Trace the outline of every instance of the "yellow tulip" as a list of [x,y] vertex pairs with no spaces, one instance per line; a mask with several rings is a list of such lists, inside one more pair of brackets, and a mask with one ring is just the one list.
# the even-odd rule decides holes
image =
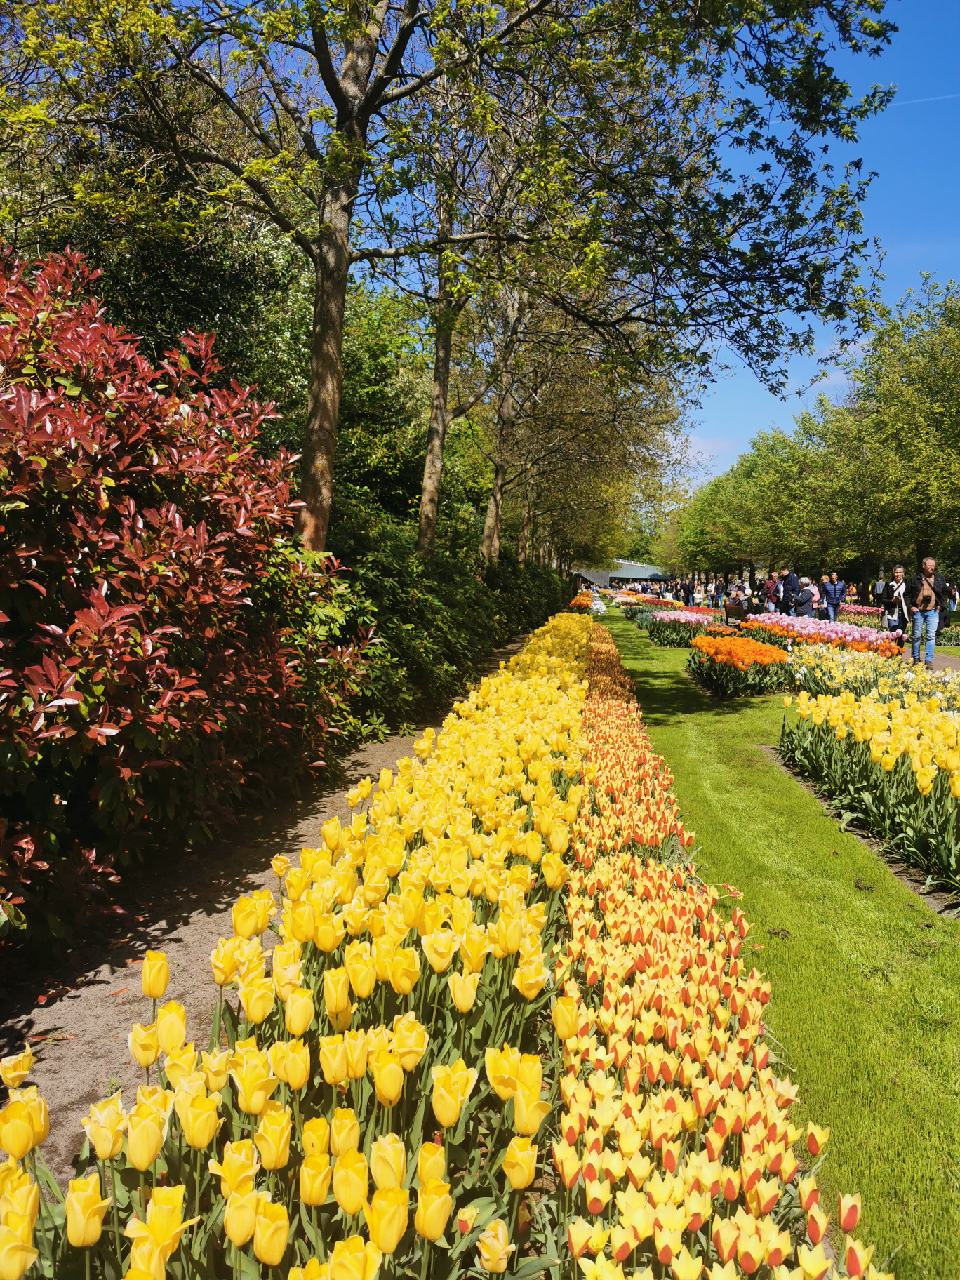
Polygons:
[[421,940],[421,946],[433,971],[437,973],[443,973],[448,969],[459,947],[459,940],[451,929],[439,929],[431,933],[424,935]]
[[162,1147],[166,1134],[167,1125],[165,1115],[154,1108],[139,1102],[131,1111],[127,1118],[127,1159],[130,1165],[142,1172],[148,1169],[155,1161]]
[[269,1016],[274,1007],[276,995],[272,981],[266,977],[257,977],[241,981],[238,990],[245,1019],[253,1025],[259,1025]]
[[555,1001],[552,1013],[553,1022],[558,1038],[562,1041],[566,1041],[578,1033],[579,1018],[576,1003],[571,996],[561,996]]
[[15,1160],[22,1160],[34,1148],[34,1129],[28,1104],[22,1101],[12,1100],[0,1112],[0,1149]]
[[318,1043],[319,1064],[326,1083],[335,1087],[347,1081],[349,1074],[345,1042],[343,1036],[339,1034],[320,1037]]
[[9,1090],[19,1088],[28,1077],[34,1064],[34,1056],[31,1048],[27,1046],[18,1053],[0,1059],[0,1079]]
[[451,973],[448,978],[448,982],[452,1000],[458,1011],[462,1014],[469,1012],[475,1002],[480,975],[476,972],[471,974]]
[[99,1173],[94,1172],[88,1176],[69,1180],[65,1204],[67,1239],[74,1248],[90,1247],[98,1241],[102,1232],[102,1223],[111,1201],[102,1197]]
[[412,1012],[396,1017],[393,1026],[392,1049],[399,1056],[403,1069],[407,1073],[413,1071],[423,1058],[429,1043],[428,1032]]
[[226,1143],[223,1156],[219,1162],[212,1160],[208,1162],[208,1168],[211,1173],[220,1177],[220,1186],[221,1194],[226,1200],[235,1195],[253,1191],[259,1160],[252,1139],[243,1139]]
[[285,1026],[289,1035],[296,1037],[304,1035],[313,1020],[314,1014],[314,1000],[312,991],[299,986],[289,993],[286,999],[284,1008],[285,1016]]
[[330,1126],[330,1148],[333,1156],[339,1156],[348,1152],[358,1150],[360,1143],[360,1127],[356,1114],[352,1108],[336,1108]]
[[210,962],[214,982],[221,987],[233,981],[237,971],[238,962],[237,941],[235,937],[219,939],[210,956]]
[[236,1090],[236,1102],[240,1110],[247,1114],[260,1116],[279,1082],[259,1061],[252,1060],[239,1067],[232,1069],[230,1074]]
[[282,854],[276,854],[271,860],[271,867],[275,875],[280,879],[284,879],[291,868],[290,858]]
[[521,1190],[530,1185],[535,1175],[537,1148],[528,1137],[517,1136],[512,1139],[506,1150],[503,1161],[504,1173],[514,1190]]
[[122,1105],[121,1094],[118,1092],[109,1098],[92,1105],[87,1115],[82,1122],[83,1129],[98,1159],[104,1161],[115,1158],[121,1151],[127,1118]]
[[295,1091],[299,1091],[306,1085],[310,1075],[310,1062],[309,1049],[303,1040],[296,1039],[288,1041],[277,1041],[268,1050],[268,1057],[272,1071],[277,1077]]
[[409,1213],[409,1192],[399,1186],[376,1190],[368,1204],[364,1206],[364,1213],[370,1238],[379,1251],[384,1254],[394,1253],[407,1228]]
[[406,1171],[406,1149],[400,1136],[394,1133],[386,1133],[372,1143],[370,1154],[370,1171],[377,1189],[384,1190],[402,1186]]
[[368,1168],[366,1159],[360,1150],[349,1150],[338,1156],[334,1165],[332,1181],[334,1197],[342,1210],[350,1216],[359,1213],[367,1198],[368,1184]]
[[275,1267],[279,1265],[286,1250],[289,1233],[289,1219],[286,1207],[283,1203],[274,1203],[268,1196],[261,1194],[258,1198],[253,1239],[253,1249],[257,1260],[267,1267]]
[[486,930],[482,925],[471,922],[463,933],[460,942],[460,960],[465,971],[478,974],[482,971],[490,946]]
[[197,1053],[193,1042],[189,1042],[178,1049],[167,1054],[163,1064],[163,1070],[171,1086],[176,1090],[185,1078],[192,1075],[195,1071],[197,1060]]
[[330,914],[322,914],[316,916],[313,934],[313,941],[318,948],[328,954],[332,954],[339,946],[343,939],[345,932],[345,926],[341,917]]
[[413,948],[405,947],[400,947],[395,950],[390,963],[389,980],[395,993],[402,996],[409,995],[418,981],[420,974],[420,963],[418,954]]
[[132,1025],[128,1038],[128,1050],[133,1060],[142,1068],[148,1068],[155,1063],[159,1055],[159,1043],[157,1025],[155,1022],[147,1025],[136,1023]]
[[443,1146],[433,1142],[424,1142],[421,1146],[418,1156],[417,1165],[417,1178],[421,1186],[428,1182],[435,1181],[443,1181],[446,1175],[446,1160]]
[[169,966],[166,954],[160,950],[148,950],[144,957],[141,972],[141,982],[143,995],[154,1000],[161,999],[165,993],[169,982]]
[[397,1053],[387,1050],[380,1050],[373,1059],[371,1065],[377,1100],[384,1106],[393,1106],[399,1099],[403,1089],[405,1077],[401,1061]]
[[343,1037],[348,1079],[362,1079],[367,1070],[368,1060],[368,1042],[366,1030],[357,1030],[345,1032]]
[[309,1206],[317,1206],[325,1203],[329,1192],[332,1173],[329,1155],[324,1151],[317,1151],[306,1155],[300,1166],[299,1180],[300,1196],[303,1203]]
[[355,940],[348,944],[344,953],[344,966],[349,978],[350,986],[358,999],[365,999],[371,994],[376,983],[377,977],[370,942]]
[[10,1225],[0,1223],[0,1280],[20,1280],[32,1266],[40,1254],[29,1241],[24,1241]]
[[218,1109],[220,1098],[218,1092],[207,1095],[178,1095],[175,1101],[175,1108],[187,1146],[195,1150],[205,1149],[211,1144],[222,1122]]
[[230,1061],[230,1052],[227,1048],[216,1052],[201,1052],[201,1066],[206,1086],[209,1091],[214,1092],[222,1091],[226,1085],[229,1077]]
[[512,984],[525,1000],[532,1000],[543,988],[549,977],[549,973],[540,956],[532,960],[518,965],[513,980]]
[[381,1262],[380,1252],[371,1241],[364,1242],[360,1236],[354,1235],[335,1243],[330,1254],[329,1269],[329,1280],[374,1280]]
[[159,1049],[167,1055],[181,1048],[186,1041],[186,1011],[183,1005],[176,1001],[169,1001],[159,1007],[156,1020]]
[[457,1060],[452,1066],[435,1066],[432,1070],[433,1087],[431,1098],[434,1114],[441,1127],[446,1128],[453,1127],[459,1120],[462,1109],[476,1081],[477,1072],[473,1069],[468,1069],[462,1058]]
[[489,1048],[485,1050],[485,1066],[488,1080],[493,1090],[501,1100],[506,1101],[514,1096],[517,1086],[517,1075],[520,1065],[520,1052],[506,1045],[500,1050]]
[[347,972],[344,966],[325,970],[323,976],[324,1005],[329,1018],[342,1013],[350,1007],[350,986]]
[[303,1126],[301,1137],[305,1154],[309,1155],[321,1152],[325,1153],[329,1150],[330,1138],[330,1125],[324,1116],[310,1118]]
[[494,1219],[481,1234],[477,1243],[480,1266],[490,1273],[503,1273],[507,1269],[510,1254],[516,1247],[509,1244],[509,1235],[506,1223],[501,1219]]
[[11,1158],[0,1169],[0,1220],[5,1220],[11,1225],[16,1218],[22,1236],[25,1240],[33,1230],[39,1213],[40,1203],[39,1187],[26,1170],[20,1170]]
[[262,1167],[267,1170],[277,1170],[285,1167],[289,1160],[290,1143],[292,1131],[292,1116],[290,1110],[275,1102],[269,1102],[262,1113],[253,1139],[260,1155]]
[[418,1200],[414,1224],[416,1233],[428,1241],[436,1242],[443,1234],[452,1211],[453,1203],[448,1183],[436,1179],[421,1183],[418,1193]]

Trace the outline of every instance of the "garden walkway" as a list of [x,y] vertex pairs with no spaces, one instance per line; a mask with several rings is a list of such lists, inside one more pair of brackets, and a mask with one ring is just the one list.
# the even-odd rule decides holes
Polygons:
[[2,1031],[3,1040],[12,1046],[28,1037],[38,1059],[32,1077],[48,1100],[52,1129],[43,1154],[61,1184],[82,1141],[80,1122],[90,1104],[120,1086],[130,1100],[143,1074],[133,1066],[127,1048],[127,1034],[133,1021],[149,1021],[150,1006],[140,992],[140,964],[146,947],[166,949],[172,969],[168,998],[177,999],[187,1008],[188,1036],[205,1048],[216,989],[212,982],[209,959],[218,938],[232,933],[230,910],[237,895],[265,885],[277,887],[268,863],[277,851],[297,856],[301,847],[321,844],[320,825],[332,816],[348,817],[347,790],[366,774],[375,776],[411,750],[415,736],[390,736],[385,742],[364,747],[344,762],[343,789],[319,791],[308,802],[284,812],[250,819],[244,836],[177,863],[173,877],[161,870],[144,880],[141,912],[134,935],[113,942],[108,958],[80,965],[69,989],[11,1018]]

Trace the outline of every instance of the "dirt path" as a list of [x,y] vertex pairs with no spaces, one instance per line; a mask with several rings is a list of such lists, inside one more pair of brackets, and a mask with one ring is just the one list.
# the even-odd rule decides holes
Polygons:
[[127,1050],[127,1035],[132,1021],[149,1021],[150,1007],[140,990],[140,964],[146,947],[167,949],[172,968],[168,995],[186,1006],[189,1037],[204,1047],[209,1030],[214,991],[208,958],[219,936],[232,933],[230,907],[238,894],[263,885],[277,886],[268,864],[276,852],[298,855],[301,847],[320,844],[320,825],[331,816],[347,817],[346,790],[364,775],[377,773],[410,751],[415,737],[394,736],[356,752],[344,765],[345,788],[316,795],[297,810],[251,820],[247,837],[177,864],[172,878],[159,872],[144,883],[142,917],[134,937],[112,942],[107,960],[79,969],[70,990],[53,1000],[13,1017],[4,1029],[4,1040],[9,1043],[29,1037],[38,1060],[31,1077],[48,1101],[52,1128],[43,1153],[61,1184],[70,1174],[70,1164],[82,1141],[80,1122],[90,1104],[119,1086],[130,1101],[143,1074],[134,1067]]

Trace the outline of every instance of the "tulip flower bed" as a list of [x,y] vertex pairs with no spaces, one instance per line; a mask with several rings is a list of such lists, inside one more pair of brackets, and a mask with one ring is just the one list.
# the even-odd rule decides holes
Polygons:
[[[233,936],[220,940],[210,957],[218,1001],[208,1048],[189,1042],[184,1008],[168,995],[172,969],[164,953],[148,952],[141,972],[147,1019],[131,1029],[128,1047],[146,1076],[131,1106],[117,1093],[90,1106],[81,1169],[63,1201],[38,1152],[50,1126],[44,1101],[26,1082],[33,1064],[29,1050],[0,1064],[11,1097],[0,1117],[0,1276],[171,1280],[373,1280],[378,1274],[435,1280],[506,1272],[517,1277],[586,1275],[587,1280],[729,1280],[758,1273],[766,1280],[878,1275],[865,1247],[848,1235],[837,1267],[823,1249],[828,1222],[814,1174],[800,1177],[794,1084],[774,1074],[762,1033],[769,986],[742,957],[748,922],[694,875],[668,769],[653,752],[608,631],[564,614],[537,633],[521,654],[457,706],[437,738],[426,732],[411,759],[354,788],[352,825],[325,824],[322,849],[304,849],[298,867],[277,855],[278,890],[243,895],[233,907]],[[859,1197],[840,1200],[838,1226],[848,1234],[857,1226]],[[807,1154],[819,1156],[828,1133],[809,1125]]]
[[900,657],[882,658],[875,654],[836,649],[830,646],[808,645],[798,647],[787,657],[793,687],[811,694],[836,694],[847,691],[858,697],[872,694],[882,700],[935,699],[942,710],[960,710],[960,673],[953,671],[928,671],[925,667],[913,664]]
[[590,613],[594,596],[588,591],[580,591],[570,602],[568,606],[568,610],[575,613]]
[[740,697],[769,692],[784,688],[790,680],[787,654],[779,647],[761,643],[742,635],[720,636],[706,634],[694,636],[687,668],[693,679],[704,688],[722,698]]
[[884,612],[881,607],[865,606],[845,603],[840,606],[838,621],[866,627],[879,629],[884,627]]
[[[596,627],[591,652],[590,693],[582,716],[586,755],[597,774],[591,805],[582,807],[573,842],[576,860],[567,895],[568,942],[556,968],[564,992],[554,1006],[554,1023],[563,1044],[562,1112],[553,1156],[569,1204],[568,1245],[587,1280],[670,1277],[674,1280],[731,1280],[756,1274],[767,1280],[816,1280],[841,1275],[881,1278],[870,1262],[872,1251],[851,1236],[859,1217],[859,1196],[841,1196],[836,1224],[846,1235],[836,1264],[823,1246],[830,1215],[821,1203],[815,1173],[803,1173],[794,1149],[802,1134],[791,1118],[797,1087],[774,1074],[763,1033],[769,986],[742,956],[749,925],[737,907],[727,919],[717,891],[703,884],[679,855],[694,841],[679,821],[670,772],[653,751],[609,633]],[[807,1159],[818,1156],[829,1134],[811,1123],[806,1132]]]
[[[25,1275],[145,1280],[272,1276],[298,1280],[371,1280],[382,1260],[385,1274],[447,1277],[474,1266],[502,1272],[517,1253],[511,1237],[521,1191],[533,1181],[539,1157],[535,1136],[550,1110],[539,1051],[549,976],[545,960],[563,916],[559,891],[568,874],[563,855],[585,794],[579,732],[590,621],[563,615],[535,634],[521,654],[459,704],[436,739],[428,730],[412,757],[353,790],[353,824],[326,823],[321,849],[304,849],[298,867],[277,856],[278,890],[243,895],[233,908],[234,935],[219,942],[210,958],[218,995],[212,1035],[205,1048],[190,1038],[183,1007],[167,989],[177,958],[148,952],[142,972],[146,1017],[130,1031],[129,1050],[145,1074],[136,1098],[106,1097],[89,1108],[79,1176],[62,1201],[37,1155],[50,1123],[36,1088],[21,1088],[32,1066],[29,1053],[2,1064],[11,1099],[0,1113],[0,1146],[11,1159],[0,1171],[0,1275],[7,1280]],[[514,1275],[540,1274],[549,1245],[539,1221],[530,1225],[527,1248],[539,1256],[514,1266]],[[271,927],[281,939],[271,950],[263,941]]]
[[715,620],[712,611],[697,611],[682,609],[668,608],[652,612],[646,624],[647,633],[653,643],[666,647],[687,647],[691,644],[693,637],[707,628]]
[[779,750],[786,762],[820,786],[839,810],[855,817],[895,855],[927,872],[935,881],[960,888],[960,719],[955,712],[945,711],[933,697],[924,701],[910,697],[904,702],[872,695],[857,699],[852,693],[809,695],[803,691],[796,697],[797,721],[784,723]]
[[840,648],[863,652],[874,652],[884,657],[895,657],[900,651],[896,636],[867,627],[860,627],[838,622],[830,622],[808,617],[796,617],[774,613],[766,613],[743,620],[742,628],[756,634],[761,640],[787,648],[795,644],[825,644]]

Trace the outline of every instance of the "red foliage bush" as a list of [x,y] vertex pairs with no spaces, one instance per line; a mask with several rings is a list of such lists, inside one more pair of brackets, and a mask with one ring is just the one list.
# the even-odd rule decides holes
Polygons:
[[288,484],[290,457],[263,458],[257,451],[258,430],[268,411],[245,388],[219,386],[209,338],[191,335],[157,367],[140,354],[136,338],[108,324],[89,291],[92,275],[79,258],[64,254],[31,267],[8,257],[0,264],[0,904],[41,901],[54,920],[78,887],[116,876],[117,868],[149,846],[195,844],[249,784],[317,757],[328,720],[354,688],[360,647],[307,646],[310,659],[331,669],[320,699],[313,670],[308,697],[298,671],[305,645],[263,600],[263,582],[281,566],[297,574],[296,600],[330,597],[338,590],[336,562],[277,557],[278,539],[292,533],[294,514]]

